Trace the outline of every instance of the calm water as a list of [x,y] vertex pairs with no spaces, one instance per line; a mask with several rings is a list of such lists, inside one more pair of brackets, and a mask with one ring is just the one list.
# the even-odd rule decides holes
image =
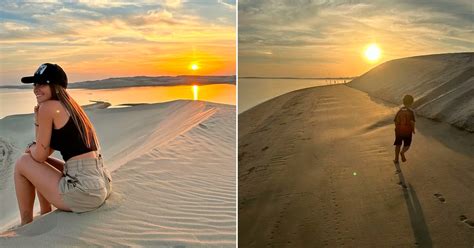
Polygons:
[[[216,84],[214,85],[206,85],[194,87],[192,86],[164,86],[142,87],[136,87],[112,89],[72,89],[68,91],[77,102],[81,105],[91,104],[91,101],[105,101],[111,103],[114,108],[121,104],[136,103],[154,103],[165,102],[182,99],[189,100],[197,100],[234,105],[236,104],[236,86],[228,84]],[[10,115],[32,113],[33,108],[36,104],[36,99],[31,90],[17,89],[0,89],[0,118]]]
[[338,80],[330,79],[332,80],[318,79],[239,79],[238,84],[239,89],[238,104],[238,112],[241,113],[261,103],[286,93],[300,89],[331,84],[337,84],[347,82],[350,80]]

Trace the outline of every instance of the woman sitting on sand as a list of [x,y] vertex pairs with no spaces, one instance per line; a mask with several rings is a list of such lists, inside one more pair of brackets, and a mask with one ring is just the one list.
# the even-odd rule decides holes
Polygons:
[[[35,134],[36,140],[29,144],[25,152],[16,162],[14,176],[16,194],[21,217],[21,225],[27,224],[33,220],[33,208],[36,190],[39,200],[42,215],[51,211],[51,204],[60,210],[78,212],[92,211],[102,205],[111,193],[111,179],[110,174],[104,166],[100,151],[100,146],[92,124],[83,110],[66,91],[67,83],[67,76],[60,66],[53,64],[47,63],[40,66],[33,76],[21,78],[23,83],[33,83],[38,105],[34,108]],[[50,157],[54,150],[59,151],[66,162]]]

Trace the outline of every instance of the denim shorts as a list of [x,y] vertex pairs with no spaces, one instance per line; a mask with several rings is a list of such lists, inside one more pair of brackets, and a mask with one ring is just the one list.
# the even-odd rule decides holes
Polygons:
[[110,195],[112,188],[112,179],[108,170],[104,166],[102,156],[98,158],[82,159],[67,161],[64,165],[63,176],[60,180],[58,185],[60,194],[63,201],[72,211],[78,213],[90,211],[96,209],[101,206]]

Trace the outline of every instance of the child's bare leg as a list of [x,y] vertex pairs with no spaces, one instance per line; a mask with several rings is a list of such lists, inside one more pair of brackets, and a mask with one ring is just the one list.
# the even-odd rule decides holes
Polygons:
[[399,159],[400,149],[401,149],[401,145],[396,145],[395,150],[395,157],[394,162],[397,163],[398,163]]
[[401,152],[400,153],[400,157],[401,155],[402,162],[406,162],[407,159],[406,158],[404,154],[406,153],[404,152],[407,152],[410,147],[411,146],[404,146]]

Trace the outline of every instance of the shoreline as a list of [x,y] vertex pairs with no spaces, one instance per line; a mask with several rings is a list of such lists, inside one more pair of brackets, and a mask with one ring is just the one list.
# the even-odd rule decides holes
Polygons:
[[[203,101],[227,104],[232,105],[236,105],[236,97],[235,95],[236,89],[235,85],[229,84],[213,84],[211,85],[205,85],[195,88],[188,86],[156,86],[138,87],[115,89],[73,89],[69,92],[81,106],[88,105],[95,101],[106,102],[110,103],[111,107],[124,107],[119,105],[123,104],[130,105],[128,104],[154,103],[167,102],[177,100],[192,100],[197,97],[199,101]],[[33,112],[33,106],[36,105],[36,100],[32,96],[31,89],[23,89],[19,90],[5,90],[0,95],[3,99],[0,103],[3,106],[0,112],[0,117],[3,118],[6,116],[18,114],[29,114]]]
[[[262,104],[274,98],[293,91],[315,87],[319,87],[343,84],[348,84],[342,81],[334,82],[329,82],[318,80],[314,81],[310,79],[267,79],[261,78],[257,79],[250,78],[239,81],[239,115],[260,104]],[[262,93],[255,97],[254,92],[259,92]]]
[[[141,76],[135,77],[124,77],[110,78],[98,80],[83,81],[71,83],[68,85],[68,89],[115,89],[119,88],[142,87],[169,86],[189,86],[194,84],[203,85],[225,84],[236,85],[236,76],[163,76],[153,77]],[[0,85],[0,89],[30,89],[32,85],[22,84],[17,84],[13,85]]]

